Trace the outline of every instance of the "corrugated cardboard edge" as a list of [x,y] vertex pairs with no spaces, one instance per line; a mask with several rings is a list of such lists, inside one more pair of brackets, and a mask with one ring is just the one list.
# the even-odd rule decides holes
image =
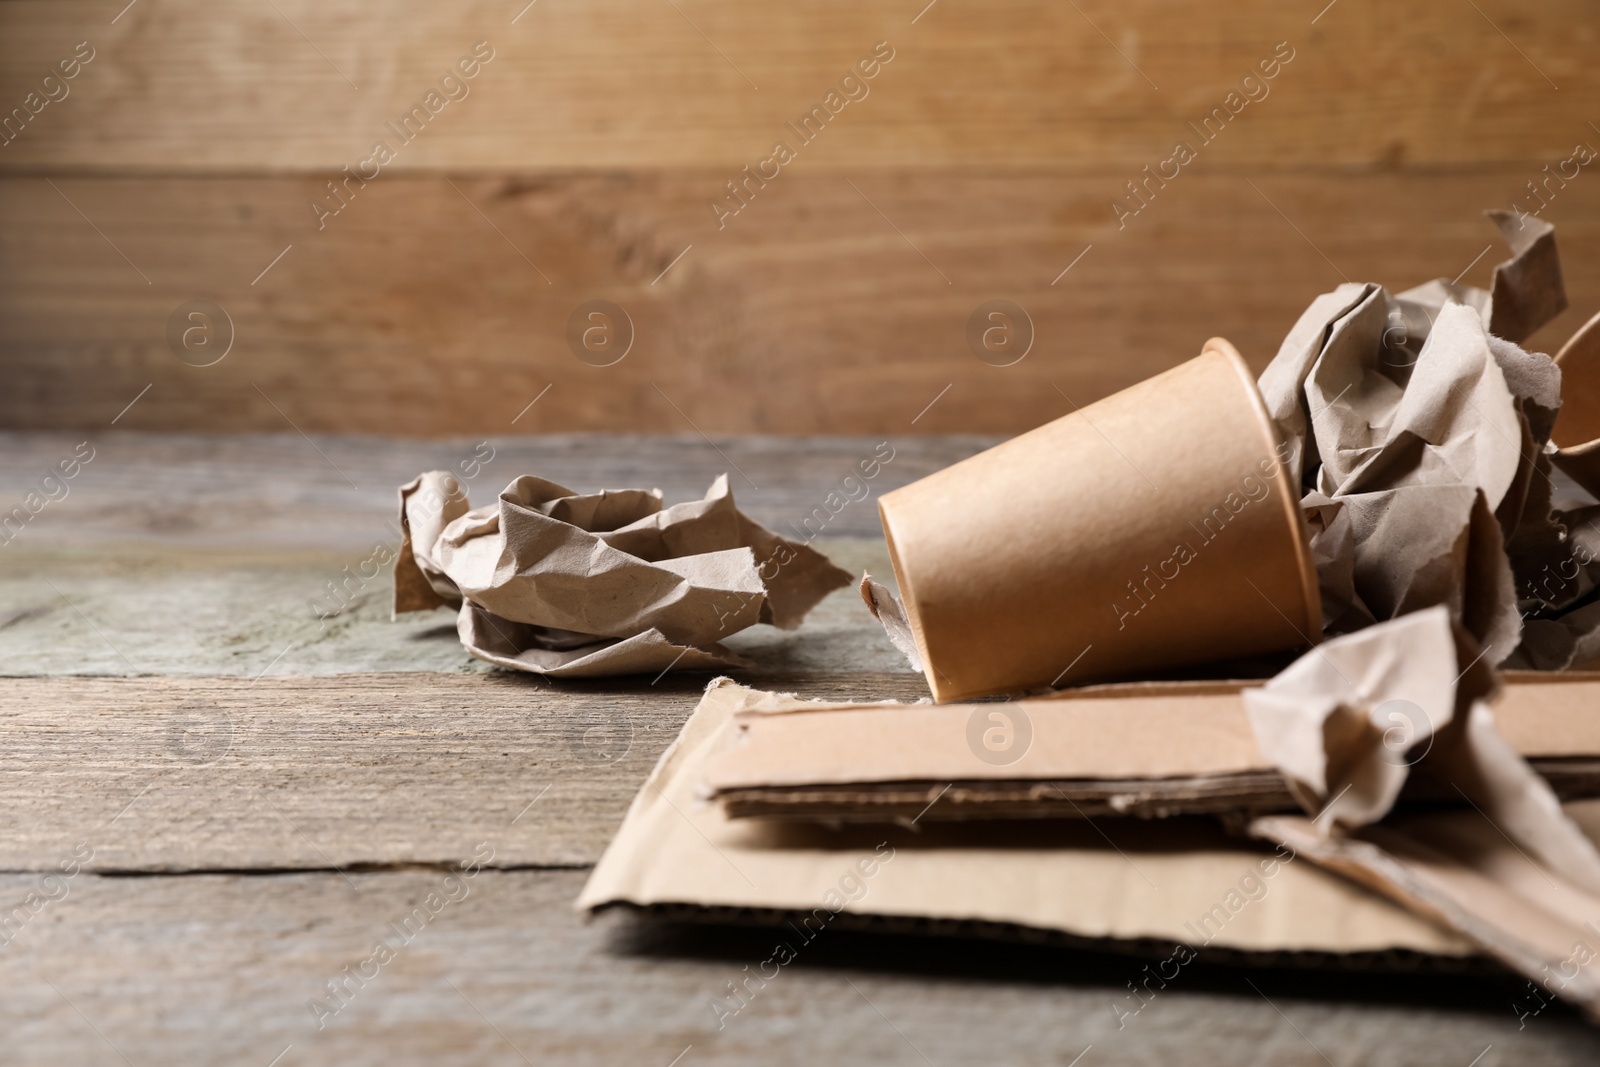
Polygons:
[[[997,789],[1015,789],[1020,782],[1064,780],[1113,782],[1117,779],[1194,778],[1274,773],[1271,762],[1256,749],[1240,694],[1255,683],[1168,682],[1097,686],[1014,703],[940,705],[788,703],[781,719],[739,711],[734,717],[750,741],[702,761],[705,782],[714,796],[737,789],[878,786],[892,783],[955,784],[974,790],[991,781]],[[1493,708],[1499,730],[1517,750],[1537,763],[1569,797],[1593,770],[1600,747],[1600,672],[1518,672],[1508,672]],[[960,726],[970,714],[1014,714],[1017,708],[1028,715],[1033,735],[1030,750],[1012,763],[992,766],[975,757]],[[1201,735],[1231,732],[1234,745],[1190,746],[1165,763],[1159,758],[1131,762],[1085,759],[1084,749],[1125,743],[1139,753],[1159,753],[1161,743],[1184,744],[1171,725],[1175,717],[1181,726],[1192,702],[1195,728]],[[1073,705],[1099,705],[1106,714],[1084,718]],[[1195,758],[1212,749],[1215,757],[1210,763]],[[1093,725],[1099,736],[1087,738],[1082,731]],[[1117,707],[1127,701],[1127,721]]]

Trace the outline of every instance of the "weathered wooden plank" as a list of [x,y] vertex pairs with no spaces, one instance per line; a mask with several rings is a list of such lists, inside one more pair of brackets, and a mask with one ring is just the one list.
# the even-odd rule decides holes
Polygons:
[[[755,164],[881,40],[895,56],[801,157],[807,167],[1094,163],[1152,164],[1274,54],[1294,56],[1227,134],[1240,158],[1272,167],[1543,160],[1581,135],[1599,78],[1590,59],[1600,15],[1578,0],[1530,6],[1495,0],[1463,14],[1456,5],[1371,6],[1258,0],[1204,10],[1155,0],[1073,6],[1030,0],[975,5],[829,1],[774,8],[725,0],[545,2],[529,10],[512,0],[456,4],[284,1],[270,5],[143,0],[124,13],[108,0],[38,0],[0,4],[0,103],[18,107],[79,40],[96,50],[61,102],[45,105],[4,152],[3,167],[310,169],[333,173],[366,157],[379,137],[395,142],[397,169],[628,167]],[[480,40],[495,56],[407,145],[386,132]]]
[[[90,866],[100,870],[294,869],[455,862],[492,835],[501,865],[570,865],[595,863],[651,765],[676,735],[710,676],[702,672],[643,679],[555,683],[518,675],[400,673],[309,678],[83,679],[9,679],[0,712],[5,758],[0,770],[0,808],[9,829],[0,842],[0,870],[48,870],[81,843],[93,850]],[[927,692],[919,675],[901,671],[795,672],[777,668],[740,673],[755,685],[833,698],[915,698]]]
[[[661,488],[668,503],[701,498],[716,476],[727,473],[738,505],[757,520],[792,536],[881,537],[875,497],[998,443],[999,438],[970,435],[892,437],[892,455],[878,451],[883,438],[720,437],[717,442],[688,435],[653,437],[619,434],[507,436],[495,425],[482,437],[438,441],[283,433],[221,436],[129,433],[96,427],[80,433],[0,433],[0,514],[23,503],[30,490],[56,496],[19,530],[14,520],[0,556],[0,575],[32,573],[36,568],[11,560],[19,551],[119,545],[109,557],[140,551],[129,543],[271,551],[294,565],[322,567],[321,552],[347,554],[334,568],[361,562],[378,542],[394,545],[398,487],[426,469],[455,471],[476,504],[487,504],[516,477],[534,473],[582,491],[626,487]],[[845,505],[834,500],[825,526],[812,514],[864,460],[884,456],[877,475]],[[94,456],[72,477],[42,488],[40,483],[87,440]]]
[[[1356,1062],[1399,1065],[1439,1056],[1458,1062],[1567,1064],[1592,1060],[1596,1038],[1563,1009],[1551,1008],[1519,1030],[1511,1008],[1521,982],[1193,968],[1123,1027],[1109,1007],[1140,974],[1136,960],[1051,950],[828,932],[720,1030],[709,1003],[773,953],[771,932],[636,924],[616,917],[586,926],[569,909],[586,872],[489,869],[447,884],[445,868],[264,873],[304,867],[443,865],[478,856],[493,865],[593,863],[647,770],[697,697],[700,678],[554,685],[506,675],[408,674],[279,678],[301,653],[290,648],[255,682],[227,650],[266,654],[282,597],[345,557],[312,551],[315,544],[359,544],[383,513],[396,473],[453,462],[455,444],[322,438],[316,443],[363,488],[350,487],[302,437],[198,440],[112,435],[72,488],[0,555],[0,661],[13,663],[55,641],[63,661],[37,660],[34,670],[62,671],[107,637],[163,672],[204,667],[244,678],[13,678],[0,705],[0,812],[7,816],[0,875],[0,1022],[7,1062],[259,1063],[714,1062],[1070,1062],[1092,1044],[1094,1062]],[[842,591],[796,634],[756,638],[754,684],[820,696],[918,696],[924,690]],[[537,469],[587,485],[658,479],[693,492],[723,459],[703,444],[558,439],[517,442],[489,468]],[[768,522],[830,485],[832,458],[853,459],[849,444],[723,441],[762,485]],[[459,658],[451,633],[383,623],[380,594],[317,643],[329,669],[384,665],[396,645]],[[308,1005],[409,918],[416,933],[330,1017]],[[7,435],[1,486],[22,492],[74,437]],[[872,565],[879,541],[819,541],[847,565]],[[904,459],[925,464],[976,445],[971,439],[909,448]],[[423,924],[414,917],[431,892],[457,896]],[[215,871],[256,873],[107,877],[94,871]],[[158,543],[139,548],[112,540],[119,532]]]
[[[874,496],[962,458],[992,441],[974,437],[906,439],[851,502],[830,496],[864,456],[885,455],[871,439],[664,440],[608,436],[505,438],[432,442],[286,435],[215,438],[93,434],[93,457],[71,478],[52,481],[57,497],[19,528],[14,515],[0,549],[0,675],[280,676],[383,671],[459,671],[488,669],[462,652],[446,611],[389,620],[390,559],[400,543],[393,517],[395,487],[424,469],[454,469],[480,504],[519,474],[537,473],[584,489],[638,485],[662,487],[670,502],[697,498],[733,461],[763,486],[736,485],[736,497],[749,513],[796,538],[811,537],[846,570],[887,576],[891,570],[879,531]],[[760,626],[729,641],[775,671],[871,672],[900,670],[901,663],[852,590],[842,590],[818,605],[802,630],[790,634]],[[80,455],[74,435],[1,434],[0,498],[20,506],[62,458]]]
[[[648,767],[677,731],[707,675],[560,685],[507,676],[377,675],[337,682],[281,676],[369,671],[484,671],[462,651],[447,612],[389,622],[387,569],[360,591],[352,609],[322,625],[308,603],[395,534],[385,524],[395,483],[420,467],[450,466],[474,444],[302,438],[176,439],[123,434],[100,440],[101,451],[0,555],[0,673],[14,675],[120,674],[234,676],[174,682],[153,678],[106,690],[104,681],[14,683],[5,805],[33,830],[13,837],[0,866],[48,862],[57,848],[106,832],[96,863],[119,869],[332,865],[426,861],[455,856],[484,801],[494,810],[538,796],[507,855],[520,863],[581,863],[595,860]],[[908,671],[849,589],[824,600],[799,632],[757,628],[729,641],[760,664],[750,677],[842,695],[923,695],[922,679]],[[726,461],[708,444],[617,439],[526,439],[507,443],[470,484],[489,493],[516,473],[538,471],[585,487],[663,481],[675,498],[697,494]],[[804,517],[858,458],[855,442],[789,443],[757,439],[725,444],[762,480],[767,522]],[[13,434],[5,475],[18,499],[72,438]],[[920,442],[883,468],[896,484],[976,448],[971,440]],[[880,539],[826,537],[816,543],[850,569],[889,570]],[[840,528],[877,523],[870,502],[858,500],[832,519]],[[310,802],[345,828],[332,832],[300,804]],[[370,833],[377,812],[393,833]],[[142,534],[152,545],[108,541]]]
[[[1201,159],[1119,229],[1109,206],[1125,175],[941,170],[858,171],[849,177],[800,173],[773,183],[720,231],[705,206],[724,181],[719,171],[457,180],[397,176],[372,183],[320,232],[305,204],[320,183],[308,178],[102,179],[0,179],[0,357],[8,367],[0,423],[11,428],[260,431],[439,436],[570,431],[847,433],[1020,432],[1191,357],[1209,335],[1228,335],[1260,369],[1307,303],[1348,277],[1406,287],[1440,275],[1483,284],[1502,253],[1483,209],[1536,203],[1523,187],[1540,169],[1267,175]],[[1600,302],[1600,181],[1585,172],[1555,194],[1544,216],[1558,223],[1572,308],[1532,342],[1553,350]],[[1028,313],[1036,340],[1021,362],[1001,367],[980,359],[969,345],[968,324],[982,302],[1009,298]],[[568,342],[568,324],[581,305],[601,298],[626,310],[634,345],[614,366],[592,366]],[[169,319],[196,298],[219,304],[231,321],[233,349],[215,366],[168,340]]]
[[[56,896],[13,933],[0,962],[8,1063],[98,1063],[289,1064],[594,1064],[1049,1063],[1065,1067],[1092,1045],[1083,1064],[1361,1064],[1390,1067],[1421,1063],[1571,1066],[1595,1061],[1600,1039],[1560,1006],[1529,1018],[1522,1030],[1509,1006],[1523,992],[1518,981],[1188,966],[1121,1028],[1111,1007],[1141,975],[1142,960],[1025,945],[999,945],[824,930],[719,1027],[710,1003],[770,958],[780,934],[767,930],[643,925],[617,917],[587,925],[569,909],[584,871],[485,871],[449,880],[443,869],[380,873],[110,878],[86,873],[45,883],[38,875],[0,876],[0,903],[24,906],[30,892]],[[381,941],[395,952],[386,964],[366,964]],[[331,999],[326,983],[346,980],[343,999]]]
[[[6,546],[0,568],[0,677],[98,675],[244,677],[392,672],[484,672],[498,670],[469,656],[460,646],[452,613],[442,610],[390,619],[390,566],[365,579],[374,550],[370,541],[357,552],[321,553],[106,544],[67,552]],[[905,667],[851,587],[824,598],[797,632],[759,626],[729,637],[726,644],[757,660],[768,673],[871,674]],[[891,569],[882,540],[829,537],[814,544],[854,575],[866,571],[889,580]],[[374,534],[374,540],[394,551],[398,539]],[[329,580],[340,584],[339,595],[326,591]],[[49,541],[50,533],[40,532],[34,542]]]

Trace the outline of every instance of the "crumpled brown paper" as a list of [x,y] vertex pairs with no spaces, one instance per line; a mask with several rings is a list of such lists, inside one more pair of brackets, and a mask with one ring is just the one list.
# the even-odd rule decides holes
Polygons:
[[[1564,812],[1549,785],[1500,735],[1484,698],[1495,684],[1474,643],[1453,629],[1448,608],[1438,606],[1326,642],[1261,687],[1242,694],[1258,747],[1279,769],[1309,818],[1270,816],[1254,819],[1250,831],[1362,882],[1449,926],[1555,993],[1600,1014],[1600,964],[1588,966],[1600,953],[1600,887],[1600,855],[1591,841]],[[1391,816],[1397,800],[1409,789],[1423,800],[1453,802],[1451,810]],[[1549,978],[1558,969],[1564,977],[1555,985]]]
[[[1314,301],[1292,329],[1259,384],[1289,449],[1289,467],[1302,486],[1323,597],[1325,630],[1342,634],[1431,605],[1445,605],[1484,648],[1491,664],[1564,668],[1585,650],[1600,618],[1568,614],[1594,585],[1594,554],[1582,552],[1571,535],[1571,518],[1552,511],[1550,436],[1561,402],[1562,372],[1549,356],[1520,349],[1518,343],[1567,306],[1553,231],[1543,220],[1490,211],[1515,255],[1496,268],[1492,292],[1439,279],[1394,296],[1378,285],[1348,283]],[[1552,625],[1522,625],[1525,616]]]
[[503,667],[565,678],[749,664],[719,641],[758,622],[792,630],[825,595],[850,583],[850,576],[808,545],[787,540],[749,519],[735,507],[725,474],[714,482],[704,499],[663,508],[660,490],[609,490],[584,495],[536,476],[518,477],[489,505],[472,509],[460,484],[449,472],[425,472],[399,490],[403,541],[395,569],[394,614],[443,606],[458,608],[458,634],[472,655]]
[[868,609],[884,628],[885,632],[891,643],[906,659],[912,669],[920,673],[923,669],[921,658],[915,643],[915,637],[903,605],[893,591],[881,583],[874,581],[869,574],[863,573],[858,589]]

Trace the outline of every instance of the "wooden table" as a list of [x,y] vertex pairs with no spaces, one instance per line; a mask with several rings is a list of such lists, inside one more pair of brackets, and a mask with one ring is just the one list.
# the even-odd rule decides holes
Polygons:
[[[1503,974],[1375,974],[1330,968],[1197,965],[1120,1029],[1111,1007],[1142,964],[1117,952],[833,930],[719,1031],[709,1002],[771,949],[761,929],[664,924],[618,913],[587,923],[570,905],[638,786],[697,700],[704,674],[561,685],[486,669],[462,653],[446,614],[389,622],[387,574],[360,590],[349,612],[319,625],[307,601],[386,541],[395,486],[421,469],[452,466],[475,442],[283,437],[155,437],[98,434],[94,460],[0,552],[0,666],[5,759],[0,772],[0,1063],[432,1064],[991,1063],[1410,1064],[1593,1064],[1600,1036],[1560,1006],[1519,1022],[1511,1009],[1524,984]],[[763,664],[746,681],[813,695],[914,698],[924,692],[847,590],[830,598],[796,634],[748,633],[735,640]],[[576,486],[659,484],[672,500],[698,494],[727,461],[702,439],[556,438],[504,440],[471,489],[483,501],[517,473],[536,472]],[[748,479],[733,482],[742,506],[777,528],[807,513],[875,441],[742,439],[718,442]],[[3,435],[0,501],[7,509],[84,436]],[[846,567],[888,572],[873,506],[863,502],[841,511],[822,546]],[[986,445],[978,438],[903,439],[881,485],[900,484]],[[409,916],[410,941],[369,979],[345,979]],[[474,880],[450,881],[455,863],[493,854]]]

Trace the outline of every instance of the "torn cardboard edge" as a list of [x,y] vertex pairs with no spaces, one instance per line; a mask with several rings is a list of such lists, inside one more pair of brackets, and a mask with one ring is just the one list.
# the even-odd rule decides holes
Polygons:
[[[1148,819],[1186,815],[1245,816],[1296,811],[1295,797],[1276,771],[1224,776],[1105,780],[921,781],[852,784],[840,787],[775,787],[727,788],[714,797],[730,817],[836,823],[899,823],[917,819],[939,822],[952,821],[1096,818],[1125,816]],[[1529,762],[1562,802],[1600,797],[1600,758],[1575,761],[1534,759]],[[1459,797],[1446,791],[1419,789],[1407,793],[1406,804],[1459,803]]]
[[831,828],[728,818],[719,807],[696,798],[708,760],[738,744],[735,714],[756,711],[778,718],[816,706],[788,695],[760,693],[723,678],[713,682],[630,806],[621,826],[574,905],[585,912],[623,905],[688,918],[789,918],[799,945],[843,915],[881,929],[931,928],[1063,937],[1112,945],[1180,945],[1246,962],[1282,961],[1304,952],[1374,960],[1474,956],[1471,942],[1346,879],[1294,858],[1295,852],[1228,835],[1213,819],[1125,820],[1108,829],[1077,822],[927,823],[905,826]]
[[[752,775],[755,786],[721,793],[726,816],[763,812],[844,822],[902,815],[911,782],[767,787],[761,781],[786,772],[771,765],[777,745],[780,765],[829,765],[837,779],[841,756],[866,747],[881,767],[949,752],[964,709],[967,765],[991,763],[986,734],[997,732],[1027,748],[992,774],[1010,774],[1037,749],[1054,770],[1099,769],[1071,783],[1005,781],[927,788],[913,824],[940,810],[982,832],[996,815],[1089,820],[1078,798],[1099,808],[1149,814],[1206,811],[1380,893],[1464,936],[1494,957],[1600,1020],[1600,968],[1585,969],[1600,953],[1600,857],[1591,832],[1561,807],[1558,795],[1523,757],[1532,751],[1555,755],[1568,775],[1576,764],[1593,771],[1600,753],[1600,679],[1544,675],[1529,684],[1504,686],[1496,713],[1486,701],[1498,687],[1481,649],[1441,605],[1330,640],[1261,686],[1187,688],[1179,703],[1143,695],[1037,701],[1035,715],[1002,705],[861,709],[733,716],[734,745],[711,759],[710,782]],[[946,723],[933,747],[914,726],[903,740],[912,750],[885,750],[884,730],[903,730],[909,716]],[[1260,814],[1272,805],[1303,808],[1309,817]],[[837,729],[844,715],[856,720],[851,729]],[[1598,782],[1573,783],[1591,793]]]
[[[1102,816],[1169,817],[1179,815],[1286,812],[1296,810],[1295,800],[1276,771],[1213,777],[1205,776],[1116,780],[916,781],[802,787],[734,787],[719,789],[714,797],[729,817],[844,823],[909,823],[913,820],[946,821],[1097,818]],[[1576,791],[1578,796],[1600,794],[1600,785]]]

